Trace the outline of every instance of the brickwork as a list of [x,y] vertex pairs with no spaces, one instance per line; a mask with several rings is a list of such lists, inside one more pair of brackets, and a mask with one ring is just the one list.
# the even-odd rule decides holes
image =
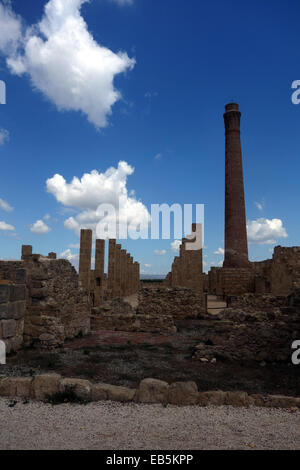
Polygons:
[[226,106],[226,111],[224,115],[226,144],[225,145],[226,149],[225,176],[225,254],[224,267],[231,268],[242,268],[249,266],[248,256],[248,252],[246,222],[242,160],[240,134],[240,121],[241,115],[238,104],[231,103]]

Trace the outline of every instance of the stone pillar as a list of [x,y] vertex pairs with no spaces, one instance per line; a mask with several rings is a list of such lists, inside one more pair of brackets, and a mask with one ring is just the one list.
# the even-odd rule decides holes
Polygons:
[[135,286],[135,290],[134,288],[135,293],[139,292],[140,282],[140,267],[138,262],[135,262],[134,265],[134,274]]
[[28,257],[32,255],[32,246],[28,245],[22,245],[22,260],[23,260]]
[[179,285],[179,257],[175,257],[174,260],[172,267],[172,287],[178,287]]
[[91,265],[92,243],[92,230],[81,230],[80,247],[79,271],[79,278],[81,282],[82,286],[89,290],[90,287],[90,277]]
[[116,247],[115,264],[116,262],[115,269],[115,275],[114,294],[114,298],[120,298],[121,296],[121,245],[117,243]]
[[133,265],[134,267],[133,261],[134,261],[132,256],[130,257],[129,274],[129,290],[130,294],[128,295],[132,295],[135,291],[134,290],[134,271]]
[[125,297],[126,295],[126,275],[127,259],[127,255],[126,250],[122,249],[121,252],[121,297]]
[[57,254],[53,252],[51,252],[48,254],[48,258],[54,260],[58,259],[57,258]]
[[94,303],[95,306],[99,306],[103,303],[104,289],[104,273],[105,251],[105,240],[98,239],[96,240],[95,257],[95,270],[94,274],[95,280]]
[[127,253],[126,256],[126,275],[125,286],[126,284],[125,292],[125,296],[129,296],[130,294],[130,266],[131,262],[130,259],[131,257],[129,253]]
[[115,267],[116,247],[116,240],[114,239],[110,239],[109,242],[109,249],[108,270],[108,299],[112,299],[114,294],[115,278]]
[[231,103],[225,106],[226,111],[224,115],[226,144],[225,181],[225,254],[224,267],[234,268],[249,267],[246,222],[244,187],[242,160],[241,142],[240,137],[240,121],[241,115],[238,104]]

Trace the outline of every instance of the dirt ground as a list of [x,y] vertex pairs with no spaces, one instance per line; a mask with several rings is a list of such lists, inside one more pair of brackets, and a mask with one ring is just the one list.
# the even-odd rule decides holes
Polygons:
[[142,379],[149,377],[160,379],[169,382],[194,380],[201,391],[221,389],[229,391],[234,390],[241,390],[252,393],[284,394],[294,396],[300,396],[300,380],[299,367],[284,363],[274,365],[268,364],[263,367],[257,363],[251,364],[232,362],[202,363],[192,358],[195,346],[200,342],[199,324],[197,320],[188,320],[180,325],[177,334],[168,336],[148,333],[130,333],[110,331],[100,331],[92,335],[67,342],[64,348],[51,352],[32,350],[24,350],[7,358],[7,366],[1,366],[0,375],[24,376],[49,371],[55,371],[66,377],[74,377],[87,379],[93,382],[102,382],[136,388]]

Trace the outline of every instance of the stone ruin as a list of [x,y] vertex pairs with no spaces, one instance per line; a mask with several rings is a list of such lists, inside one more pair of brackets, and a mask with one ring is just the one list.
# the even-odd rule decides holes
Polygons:
[[90,331],[90,301],[87,290],[80,287],[78,276],[75,269],[67,260],[57,259],[55,254],[51,253],[47,256],[32,253],[32,246],[22,246],[22,261],[0,261],[0,339],[5,340],[7,352],[19,350],[23,346],[30,346],[53,347],[61,345],[66,339],[70,339],[80,335],[87,335]]
[[[201,320],[197,327],[202,333],[203,341],[196,346],[193,357],[201,362],[224,361],[250,361],[264,363],[289,362],[290,346],[293,339],[299,339],[300,289],[300,247],[276,247],[272,259],[260,262],[249,262],[248,255],[240,131],[240,114],[237,103],[229,103],[225,111],[226,153],[225,229],[225,257],[223,267],[215,267],[205,276],[202,266],[202,249],[188,251],[187,243],[193,241],[192,236],[183,239],[179,256],[175,258],[172,269],[161,286],[141,289],[140,280],[140,265],[114,240],[108,240],[108,271],[104,273],[106,240],[95,240],[95,267],[91,270],[92,248],[92,230],[81,230],[79,275],[68,261],[56,259],[55,252],[45,256],[32,254],[32,246],[22,246],[22,261],[0,261],[0,339],[5,341],[8,352],[18,350],[24,346],[51,348],[62,345],[66,340],[107,329],[131,332],[175,333],[181,322]],[[227,308],[214,315],[207,314],[207,294],[226,299]],[[197,226],[193,223],[192,232],[196,232]]]
[[114,239],[109,239],[108,268],[108,274],[104,274],[105,256],[105,240],[97,239],[95,247],[95,269],[91,271],[92,243],[92,230],[81,230],[79,271],[79,277],[82,286],[88,290],[91,298],[92,307],[97,307],[101,305],[103,301],[126,297],[130,296],[138,292],[140,280],[140,266],[138,262],[134,262],[132,256],[123,249],[121,245],[116,243]]
[[[168,287],[185,287],[193,290],[202,295],[203,293],[203,266],[202,249],[192,250],[187,249],[187,244],[191,243],[196,239],[189,235],[188,237],[183,239],[180,248],[180,255],[174,259],[171,272],[166,277],[166,279],[163,284]],[[197,233],[197,226],[201,228],[201,224],[192,224],[192,232]]]

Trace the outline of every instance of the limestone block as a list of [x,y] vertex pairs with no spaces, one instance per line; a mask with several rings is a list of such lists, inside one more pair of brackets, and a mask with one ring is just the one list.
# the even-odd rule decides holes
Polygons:
[[150,378],[148,378],[141,381],[139,386],[138,395],[138,401],[142,403],[162,403],[167,402],[168,398],[169,385],[167,382]]
[[[26,306],[25,301],[18,301],[16,302],[12,302],[8,303],[8,312],[9,318],[14,318],[12,319],[18,320],[24,317]],[[1,315],[0,313],[0,317],[1,319]]]
[[5,338],[10,338],[16,335],[16,321],[14,320],[2,320],[1,325],[2,323],[2,337]]
[[4,319],[8,319],[12,317],[12,316],[9,312],[9,303],[2,303],[4,304],[0,304],[0,320]]
[[6,284],[0,284],[0,304],[5,303],[7,303],[9,299],[10,290],[10,286]]
[[92,392],[92,400],[95,401],[107,400],[123,402],[129,402],[133,401],[136,393],[136,389],[130,389],[126,387],[118,386],[111,385],[102,383],[97,383],[99,384],[93,385]]
[[32,391],[33,393],[32,387],[33,379],[30,377],[26,377],[22,378],[17,378],[15,379],[16,383],[16,396],[18,397],[27,398],[31,398],[32,396]]
[[190,381],[188,382],[176,382],[170,385],[168,393],[168,403],[176,405],[192,405],[197,403],[198,399],[198,390],[197,386],[195,382]]
[[16,395],[16,383],[15,378],[5,378],[0,381],[0,396],[9,397],[15,397]]
[[225,403],[226,396],[226,392],[220,391],[210,391],[206,392],[200,392],[198,396],[198,404],[201,406],[215,405],[216,406],[224,405]]
[[0,396],[3,396],[12,398],[16,397],[29,398],[32,396],[32,378],[30,377],[21,378],[17,377],[12,378],[5,378],[0,381]]
[[226,405],[230,405],[236,407],[248,406],[249,405],[254,402],[250,399],[250,398],[248,394],[245,392],[239,391],[236,391],[232,392],[228,392],[226,393],[225,402]]
[[67,378],[62,380],[61,381],[59,385],[59,391],[63,393],[67,391],[68,390],[73,389],[77,397],[84,400],[90,400],[91,397],[92,385],[88,380],[79,379]]
[[35,398],[39,400],[43,400],[49,395],[53,395],[59,391],[59,385],[61,378],[61,376],[57,374],[42,374],[34,377],[33,383],[33,394]]
[[287,408],[296,407],[300,408],[300,398],[278,395],[269,395],[266,401],[265,406],[269,407],[280,408]]
[[24,301],[26,297],[26,290],[25,285],[13,285],[11,286],[10,287],[10,301],[13,302],[20,301]]

